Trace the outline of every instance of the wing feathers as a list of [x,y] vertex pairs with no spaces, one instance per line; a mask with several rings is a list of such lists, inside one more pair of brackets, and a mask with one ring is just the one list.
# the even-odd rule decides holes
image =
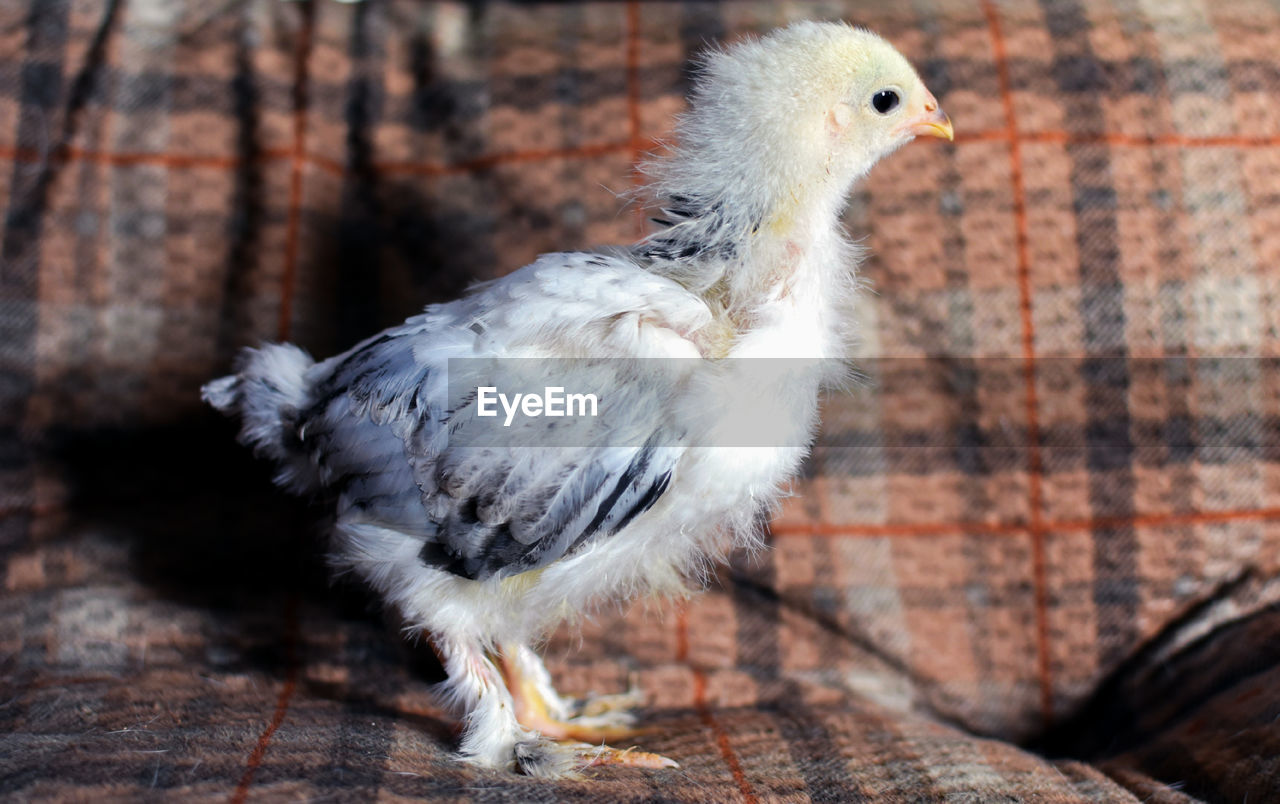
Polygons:
[[[515,274],[483,286],[459,302],[434,308],[311,369],[312,394],[298,430],[330,487],[340,492],[340,514],[424,537],[420,561],[476,580],[544,567],[598,539],[618,533],[655,504],[670,486],[681,449],[667,446],[661,407],[643,405],[652,421],[628,420],[628,433],[649,437],[642,446],[518,447],[449,446],[463,420],[474,414],[475,396],[449,400],[448,360],[455,357],[572,356],[599,353],[624,357],[687,356],[693,348],[684,337],[712,319],[704,303],[672,281],[648,273],[621,256],[609,254],[548,254]],[[607,337],[611,327],[627,330],[618,337]]]

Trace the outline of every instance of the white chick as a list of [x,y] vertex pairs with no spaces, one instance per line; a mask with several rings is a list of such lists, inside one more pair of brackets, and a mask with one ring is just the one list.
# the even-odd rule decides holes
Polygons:
[[[634,693],[581,702],[560,697],[532,645],[558,623],[603,602],[649,593],[684,594],[705,567],[734,545],[758,544],[760,522],[807,453],[817,424],[819,391],[840,357],[857,253],[839,224],[848,191],[878,160],[918,136],[952,137],[951,123],[906,60],[882,38],[845,24],[804,22],[703,56],[688,113],[677,122],[677,144],[647,167],[651,190],[664,208],[664,229],[629,247],[544,255],[529,265],[318,363],[292,344],[245,350],[234,374],[205,385],[203,396],[214,408],[243,417],[242,440],[279,465],[277,483],[298,494],[325,492],[337,502],[330,554],[336,567],[359,577],[435,648],[448,675],[437,693],[464,721],[458,757],[476,765],[555,778],[594,764],[674,766],[666,757],[602,745],[631,735]],[[455,442],[477,410],[475,394],[460,398],[447,379],[451,358],[682,358],[700,366],[672,377],[616,372],[618,402],[600,412],[601,429],[590,443],[567,445],[551,437],[555,419],[524,417],[516,431],[543,449],[514,445],[464,446]],[[770,445],[736,446],[723,430],[751,400],[767,402],[773,435]],[[797,358],[783,371],[733,374],[746,358]]]

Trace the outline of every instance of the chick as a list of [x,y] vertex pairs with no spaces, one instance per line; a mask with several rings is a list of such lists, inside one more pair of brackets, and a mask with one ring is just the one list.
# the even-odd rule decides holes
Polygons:
[[[603,602],[649,593],[685,594],[700,570],[732,546],[758,544],[760,522],[808,451],[818,418],[818,393],[840,353],[857,252],[838,223],[849,190],[878,160],[918,136],[952,137],[951,123],[903,56],[875,34],[843,24],[804,22],[705,55],[673,146],[647,166],[649,189],[665,210],[660,231],[629,247],[551,254],[319,363],[288,343],[244,351],[233,374],[205,385],[203,399],[242,420],[241,440],[279,465],[277,483],[296,493],[328,492],[336,507],[330,550],[334,566],[363,580],[438,652],[448,676],[436,691],[464,722],[458,758],[476,765],[556,778],[595,764],[674,766],[665,757],[603,745],[631,736],[634,693],[581,702],[560,697],[532,644],[557,624]],[[456,443],[484,400],[449,388],[450,360],[502,357],[573,358],[683,358],[700,367],[675,379],[615,372],[618,396],[595,441],[568,447],[550,437],[555,419],[526,418],[519,431],[544,449],[497,443],[479,447]],[[714,431],[732,421],[745,396],[769,402],[773,445],[724,446]],[[750,376],[750,395],[734,392],[733,370],[744,358],[798,358],[783,371]]]

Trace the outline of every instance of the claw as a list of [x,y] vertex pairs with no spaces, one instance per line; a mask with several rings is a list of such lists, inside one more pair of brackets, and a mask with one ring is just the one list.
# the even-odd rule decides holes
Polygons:
[[634,746],[624,749],[619,749],[608,746],[590,746],[583,744],[579,756],[587,761],[583,768],[608,765],[654,769],[679,768],[678,763],[671,759],[657,754],[639,750]]
[[654,769],[679,768],[678,763],[666,757],[638,750],[634,747],[622,750],[605,745],[595,745],[574,741],[554,741],[539,737],[535,739],[518,743],[515,748],[515,765],[520,772],[531,777],[554,779],[561,778],[582,779],[581,772],[594,767],[610,766]]

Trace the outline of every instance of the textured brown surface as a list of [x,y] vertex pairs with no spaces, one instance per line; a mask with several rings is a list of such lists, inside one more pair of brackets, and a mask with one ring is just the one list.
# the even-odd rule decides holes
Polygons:
[[[361,795],[512,799],[1043,800],[1263,800],[1280,792],[1276,643],[1280,526],[1280,6],[1263,2],[1128,2],[657,4],[169,3],[135,0],[0,5],[0,672],[0,792],[32,797],[130,798],[152,789],[202,799]],[[199,407],[197,386],[224,371],[238,347],[284,336],[324,355],[546,251],[634,239],[646,216],[616,197],[633,186],[631,168],[682,108],[687,58],[706,42],[759,32],[799,17],[844,18],[880,31],[910,56],[957,125],[956,144],[916,143],[879,166],[853,196],[846,223],[868,246],[858,354],[870,384],[829,400],[820,447],[774,525],[770,552],[737,560],[700,599],[613,612],[552,636],[549,663],[567,692],[622,690],[633,676],[648,693],[659,734],[644,743],[683,762],[680,774],[598,773],[594,781],[553,786],[464,770],[446,761],[452,730],[426,697],[427,677],[356,591],[326,585],[312,511],[271,491],[266,472],[232,443],[233,429]]]

